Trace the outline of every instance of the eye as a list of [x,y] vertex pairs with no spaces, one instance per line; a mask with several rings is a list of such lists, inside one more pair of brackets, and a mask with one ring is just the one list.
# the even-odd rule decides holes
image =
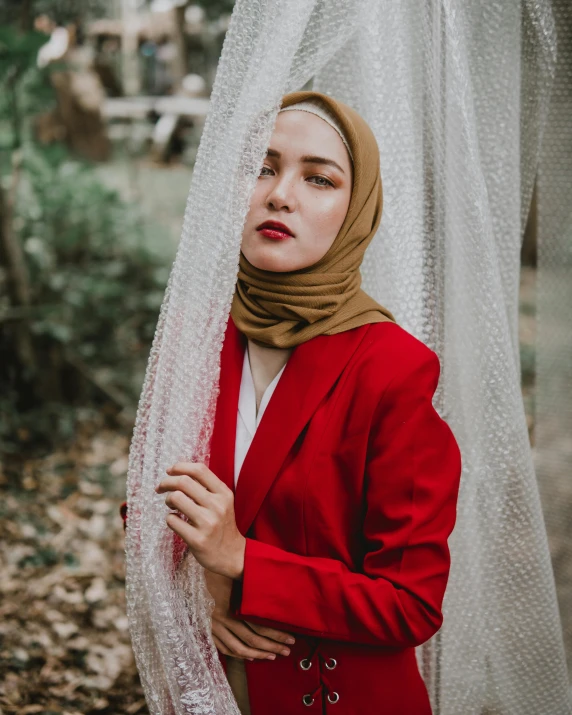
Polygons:
[[327,183],[319,183],[315,185],[322,186],[329,186],[334,187],[334,184],[330,180],[325,177],[317,175],[308,178],[313,179],[317,179],[323,181]]
[[266,168],[268,171],[272,171],[273,170],[269,168],[271,167],[263,166],[260,172],[260,176],[266,175],[262,173]]

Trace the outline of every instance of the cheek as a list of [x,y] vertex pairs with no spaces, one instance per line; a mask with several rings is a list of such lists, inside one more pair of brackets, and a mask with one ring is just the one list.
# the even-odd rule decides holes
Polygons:
[[340,197],[339,194],[335,197],[330,197],[316,205],[312,217],[316,234],[323,237],[324,241],[334,239],[342,225],[348,209],[348,200],[346,196]]

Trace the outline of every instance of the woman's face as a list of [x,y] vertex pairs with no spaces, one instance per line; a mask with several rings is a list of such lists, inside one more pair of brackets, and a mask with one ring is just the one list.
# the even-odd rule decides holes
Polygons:
[[[337,131],[319,117],[308,112],[296,110],[279,113],[262,169],[250,205],[243,233],[241,248],[246,260],[259,269],[280,272],[292,271],[311,266],[324,256],[334,241],[346,216],[352,189],[352,165],[348,152]],[[260,227],[266,222],[278,222],[285,225],[292,236]]]

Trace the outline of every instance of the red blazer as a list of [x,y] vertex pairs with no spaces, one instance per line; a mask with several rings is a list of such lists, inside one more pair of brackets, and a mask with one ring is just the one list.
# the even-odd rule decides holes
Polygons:
[[[461,469],[460,451],[451,430],[431,405],[441,369],[436,354],[397,324],[387,322],[364,325],[332,336],[319,336],[295,347],[261,420],[243,464],[234,496],[238,529],[247,537],[243,580],[234,582],[231,609],[235,617],[293,633],[297,639],[288,657],[278,655],[275,661],[245,661],[252,715],[291,715],[314,712],[338,715],[423,715],[431,713],[427,692],[417,667],[414,647],[428,640],[442,626],[441,608],[451,562],[447,540],[454,526]],[[234,455],[238,401],[246,339],[230,318],[222,351],[220,389],[211,448],[210,469],[234,490]]]
[[[430,715],[428,695],[417,667],[414,647],[429,639],[442,626],[441,608],[450,566],[447,540],[454,526],[461,467],[460,453],[453,433],[431,405],[440,370],[437,355],[400,326],[387,322],[367,325],[330,336],[319,336],[295,347],[267,407],[241,469],[235,494],[237,526],[247,539],[243,580],[233,584],[231,611],[235,617],[293,633],[296,639],[289,656],[277,656],[275,661],[245,661],[252,715],[292,715],[310,713],[341,715]],[[234,456],[238,400],[246,339],[229,317],[221,358],[220,388],[211,447],[210,469],[234,490]],[[218,653],[225,668],[227,659]]]

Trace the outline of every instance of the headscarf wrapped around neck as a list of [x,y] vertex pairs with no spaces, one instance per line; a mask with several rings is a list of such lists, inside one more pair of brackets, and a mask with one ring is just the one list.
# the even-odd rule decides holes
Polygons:
[[331,335],[370,323],[390,321],[395,322],[394,315],[361,289],[361,274],[359,269],[366,249],[375,234],[381,219],[383,201],[378,144],[370,127],[358,113],[347,105],[319,92],[299,91],[287,94],[282,98],[281,109],[302,101],[313,100],[325,104],[327,111],[335,117],[348,143],[353,161],[353,184],[348,210],[343,223],[332,245],[322,258],[310,266],[287,272],[263,270],[252,265],[241,251],[236,288],[231,307],[231,315],[238,329],[255,343],[268,347],[291,348],[319,335]]

